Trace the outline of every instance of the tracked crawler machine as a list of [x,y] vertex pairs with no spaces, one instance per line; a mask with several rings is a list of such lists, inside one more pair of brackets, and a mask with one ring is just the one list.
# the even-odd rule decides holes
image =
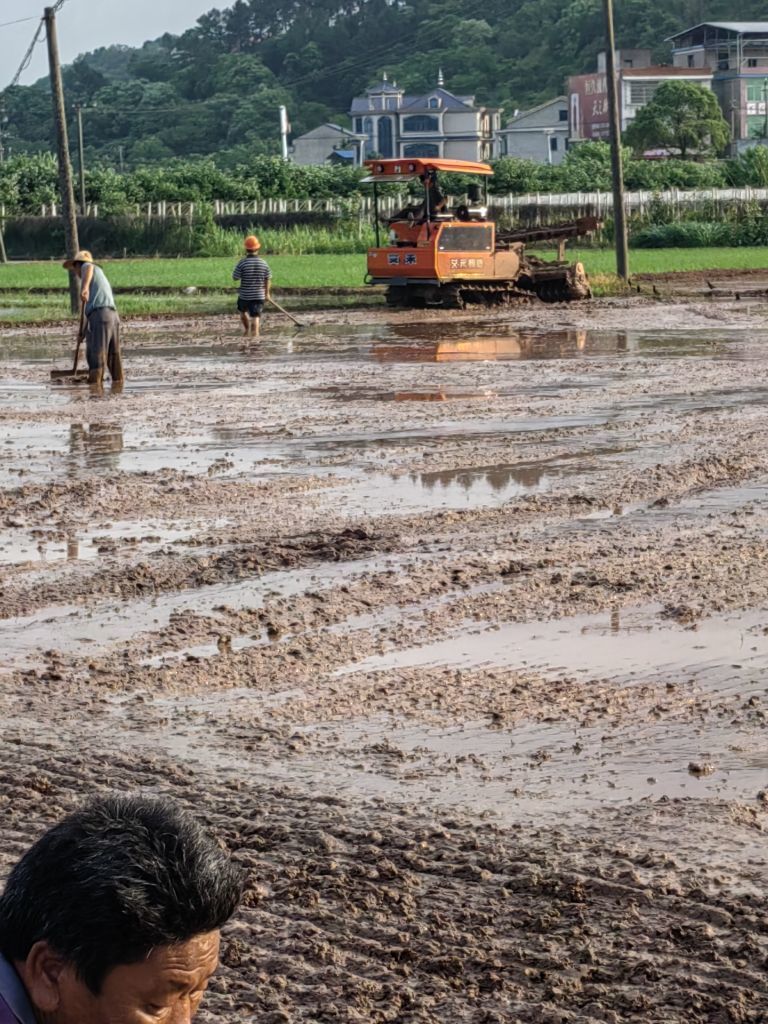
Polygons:
[[[501,232],[488,217],[487,180],[494,172],[488,164],[427,158],[367,161],[370,174],[364,181],[373,185],[376,222],[376,246],[368,252],[368,282],[387,286],[387,301],[391,306],[463,308],[467,304],[502,305],[537,297],[546,302],[577,301],[591,297],[590,284],[582,264],[565,262],[566,240],[586,235],[598,229],[599,222],[592,217],[544,228]],[[405,208],[386,220],[380,218],[379,185],[387,183],[418,180],[424,184],[424,202]],[[451,209],[439,188],[438,174],[482,175],[487,187],[470,185],[466,201]],[[526,252],[526,244],[545,241],[558,242],[558,259],[546,261]],[[385,241],[382,236],[384,226],[389,234]]]

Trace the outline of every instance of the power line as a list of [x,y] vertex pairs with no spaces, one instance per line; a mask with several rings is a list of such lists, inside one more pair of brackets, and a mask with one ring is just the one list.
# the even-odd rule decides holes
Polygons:
[[26,53],[15,75],[7,89],[10,89],[16,86],[25,70],[29,67],[35,47],[39,41],[42,34],[44,24],[41,19],[34,36]]
[[[30,65],[33,53],[36,46],[40,39],[44,26],[44,22],[41,18],[36,32],[28,49],[15,75],[7,89],[11,89],[17,85],[22,75]],[[53,9],[54,16],[61,9],[68,0],[56,0]],[[36,20],[34,17],[19,19],[15,21],[5,23],[5,25],[11,25]],[[0,24],[0,28],[5,26]]]
[[0,23],[0,28],[3,28],[23,23],[37,20],[37,16],[29,16],[31,17],[22,18],[11,21]]

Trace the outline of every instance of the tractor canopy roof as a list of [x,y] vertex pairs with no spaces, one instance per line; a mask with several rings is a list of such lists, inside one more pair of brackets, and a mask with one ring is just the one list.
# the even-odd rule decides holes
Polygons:
[[430,172],[453,173],[490,176],[494,172],[488,164],[468,161],[432,158],[404,158],[402,159],[368,160],[365,164],[372,174],[364,180],[365,183],[403,181],[419,178]]

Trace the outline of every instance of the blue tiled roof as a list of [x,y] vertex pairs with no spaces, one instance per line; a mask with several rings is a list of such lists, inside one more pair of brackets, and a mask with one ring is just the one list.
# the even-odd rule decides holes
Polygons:
[[[442,101],[439,110],[474,110],[474,96],[456,96],[445,89],[439,87],[421,96],[403,95],[399,106],[395,112],[434,112],[435,108],[429,108],[429,99],[436,96]],[[354,115],[358,115],[383,112],[380,107],[372,111],[369,101],[369,95],[377,89],[372,89],[366,97],[355,97],[352,102],[350,113]]]
[[443,88],[438,88],[418,97],[408,97],[404,98],[402,109],[417,110],[429,110],[429,99],[434,96],[441,100],[441,109],[451,109],[455,110],[472,109],[474,97],[458,97]]

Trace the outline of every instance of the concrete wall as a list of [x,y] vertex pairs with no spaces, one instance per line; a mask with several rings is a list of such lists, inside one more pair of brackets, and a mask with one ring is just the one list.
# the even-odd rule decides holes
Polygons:
[[446,111],[444,117],[443,125],[446,134],[474,134],[480,132],[480,114],[472,112],[466,112]]
[[450,139],[445,142],[443,156],[446,158],[473,161],[481,161],[484,159],[482,151],[482,144],[480,140],[475,141],[463,140],[452,140]]
[[528,131],[521,130],[512,132],[504,132],[501,138],[501,151],[500,155],[532,160],[541,164],[547,164],[550,159],[550,139],[555,140],[557,148],[551,151],[551,161],[555,166],[563,162],[567,151],[568,129],[564,123],[561,130],[554,131],[551,136],[540,130],[532,129]]
[[345,135],[331,129],[325,130],[318,128],[309,133],[294,140],[290,152],[292,162],[302,166],[312,166],[325,165],[334,149],[339,148],[356,150],[358,144],[355,140],[349,141]]

